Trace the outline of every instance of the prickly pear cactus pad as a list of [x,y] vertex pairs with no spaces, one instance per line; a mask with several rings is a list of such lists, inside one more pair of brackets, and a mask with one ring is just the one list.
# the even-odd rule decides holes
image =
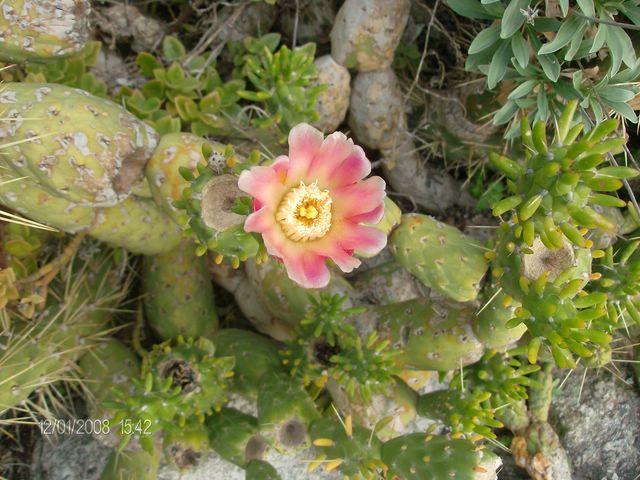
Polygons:
[[474,335],[471,324],[474,318],[474,308],[468,305],[449,302],[430,301],[429,299],[421,298],[400,303],[376,307],[373,311],[380,337],[391,341],[392,348],[402,352],[395,358],[396,364],[404,368],[439,370],[445,371],[457,368],[461,365],[474,363],[482,356],[483,346]]
[[[45,387],[72,373],[75,367],[74,362],[97,345],[101,338],[107,336],[113,314],[126,293],[123,287],[116,255],[111,251],[99,252],[89,252],[86,260],[77,258],[54,283],[47,298],[46,308],[29,320],[14,316],[10,329],[4,330],[0,358],[0,369],[3,373],[0,382],[0,414],[26,400],[35,389]],[[12,292],[5,289],[5,298],[12,298]]]
[[463,302],[475,299],[480,288],[480,283],[487,269],[487,265],[482,248],[475,240],[462,234],[459,230],[436,220],[428,216],[415,214],[404,216],[399,227],[395,229],[389,241],[391,250],[397,261],[424,283],[428,287],[457,301]]
[[[175,207],[174,203],[182,198],[185,189],[192,186],[188,172],[197,175],[197,166],[210,165],[214,172],[221,174],[225,166],[225,146],[214,142],[208,142],[204,138],[184,133],[171,133],[162,136],[158,145],[145,168],[145,173],[155,202],[178,223],[181,223],[180,210]],[[200,183],[204,183],[201,179]]]
[[195,418],[191,418],[179,431],[173,430],[167,433],[163,441],[163,447],[166,457],[171,464],[181,471],[184,471],[195,467],[201,463],[209,450],[209,444],[208,433],[204,424]]
[[256,418],[231,408],[224,408],[219,412],[208,418],[206,424],[209,434],[210,443],[217,453],[227,460],[244,467],[253,460],[262,459],[269,445],[259,432],[259,423]]
[[251,461],[247,466],[246,471],[246,480],[281,480],[281,477],[273,466],[266,462],[261,460],[256,460]]
[[299,382],[283,372],[274,372],[266,375],[261,379],[257,401],[259,426],[265,437],[278,449],[292,449],[304,447],[308,442],[308,432],[309,424],[320,416],[313,401],[313,400]]
[[90,14],[90,2],[86,0],[8,0],[3,3],[3,7],[0,13],[0,28],[2,40],[0,44],[0,60],[6,62],[22,62],[26,61],[41,62],[51,62],[63,57],[73,54],[81,50],[89,39],[88,19]]
[[161,209],[151,200],[133,195],[112,207],[101,208],[96,210],[96,219],[88,231],[90,235],[106,243],[121,246],[134,253],[146,255],[154,255],[166,253],[176,248],[182,239],[179,229]]
[[[85,229],[91,226],[98,212],[90,207],[81,206],[64,198],[51,193],[39,184],[28,178],[16,179],[14,175],[3,171],[0,175],[0,203],[31,219],[70,233],[74,233]],[[4,154],[0,160],[5,161]]]
[[117,451],[112,453],[100,477],[101,480],[153,480],[157,478],[157,474],[160,462],[160,457],[158,453],[151,454],[142,450],[121,452]]
[[187,240],[171,251],[165,254],[145,257],[143,268],[143,288],[146,292],[145,303],[146,316],[148,324],[160,339],[165,340],[175,339],[179,336],[196,338],[201,337],[209,337],[218,329],[218,318],[215,306],[213,287],[206,268],[206,258],[196,256],[191,243]]
[[387,442],[382,447],[382,458],[388,468],[388,475],[396,475],[405,480],[415,480],[427,478],[437,480],[458,479],[469,480],[473,479],[481,457],[472,442],[463,438],[452,438],[448,436],[435,436],[422,433],[416,433],[396,438]]
[[269,372],[281,370],[282,368],[277,346],[266,338],[253,332],[236,329],[221,329],[213,338],[216,350],[220,356],[227,356],[235,358],[234,375],[231,379],[234,388],[240,392],[251,397],[257,396],[260,382],[263,376]]
[[131,380],[138,379],[141,371],[139,358],[122,341],[112,338],[99,344],[93,352],[83,355],[79,362],[80,367],[87,382],[85,386],[88,394],[88,405],[91,418],[111,418],[111,413],[104,407],[104,403],[112,394],[112,389],[129,389]]
[[54,84],[5,83],[0,88],[0,103],[5,120],[0,131],[0,140],[15,145],[3,151],[3,165],[16,176],[26,176],[32,178],[51,194],[81,205],[92,206],[111,206],[127,197],[133,184],[142,177],[144,166],[157,145],[158,137],[154,130],[111,101],[95,97],[84,91]]

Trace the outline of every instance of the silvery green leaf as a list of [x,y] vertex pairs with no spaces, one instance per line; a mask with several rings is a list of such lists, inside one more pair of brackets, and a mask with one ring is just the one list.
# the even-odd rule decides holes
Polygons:
[[490,27],[485,29],[478,34],[472,42],[467,53],[471,55],[483,51],[488,48],[495,44],[500,38],[500,24],[495,24]]
[[511,47],[515,58],[519,65],[523,68],[527,67],[529,60],[529,48],[527,43],[523,36],[519,33],[515,33],[511,38]]
[[511,0],[506,8],[502,19],[500,36],[504,39],[510,38],[524,23],[525,17],[521,11],[530,5],[530,0]]

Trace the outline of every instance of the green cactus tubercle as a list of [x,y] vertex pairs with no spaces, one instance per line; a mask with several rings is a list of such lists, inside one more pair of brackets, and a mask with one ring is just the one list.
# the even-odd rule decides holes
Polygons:
[[618,120],[613,119],[605,120],[580,137],[584,124],[572,122],[579,102],[572,101],[567,104],[555,126],[555,136],[552,142],[548,142],[544,123],[540,120],[530,126],[525,116],[521,122],[522,141],[525,148],[525,162],[518,162],[496,154],[491,155],[492,166],[507,176],[513,195],[494,204],[493,212],[496,217],[512,210],[520,225],[515,235],[531,246],[535,236],[539,236],[548,249],[561,248],[564,238],[582,249],[592,244],[585,237],[586,232],[582,229],[596,228],[611,230],[616,227],[608,219],[594,210],[593,205],[620,207],[626,203],[613,194],[624,185],[621,180],[637,176],[640,172],[632,168],[615,166],[601,166],[608,154],[617,152],[625,143],[624,138],[616,137],[606,138],[618,128]]
[[193,171],[185,167],[178,169],[184,181],[188,182],[188,186],[182,189],[182,197],[172,203],[175,208],[184,210],[184,214],[180,216],[179,221],[185,232],[194,238],[198,246],[196,251],[201,255],[210,250],[216,253],[220,261],[227,256],[236,269],[240,261],[244,261],[251,257],[261,260],[265,257],[266,252],[254,235],[244,231],[243,227],[245,216],[235,213],[234,206],[246,195],[237,187],[237,178],[231,173],[219,174],[213,160],[217,158],[222,159],[223,169],[228,165],[235,163],[235,156],[231,148],[225,148],[221,151],[213,147],[203,147],[210,161],[206,164],[198,163]]
[[181,398],[178,418],[186,418],[193,415],[201,416],[220,409],[227,401],[227,392],[229,379],[233,374],[234,358],[227,356],[215,356],[216,348],[210,340],[204,338],[185,340],[179,336],[174,345],[168,342],[154,346],[147,359],[145,370],[153,375],[157,382],[162,385],[170,382],[171,386],[179,389]]
[[493,409],[484,407],[483,402],[487,401],[492,395],[488,392],[484,391],[464,392],[460,390],[451,389],[440,391],[431,392],[421,396],[418,400],[416,408],[418,414],[425,417],[439,420],[445,423],[455,433],[475,434],[489,438],[496,438],[491,428],[500,428],[504,424],[494,419]]

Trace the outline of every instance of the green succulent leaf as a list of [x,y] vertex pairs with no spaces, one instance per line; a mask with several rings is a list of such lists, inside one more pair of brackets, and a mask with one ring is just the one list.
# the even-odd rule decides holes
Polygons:
[[186,50],[180,40],[174,36],[168,35],[164,37],[163,42],[162,49],[164,58],[170,61],[174,61],[179,60],[186,56]]

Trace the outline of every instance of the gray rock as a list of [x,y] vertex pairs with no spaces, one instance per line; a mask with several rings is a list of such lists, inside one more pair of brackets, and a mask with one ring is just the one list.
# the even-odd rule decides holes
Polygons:
[[134,81],[130,77],[124,60],[116,53],[103,47],[96,57],[96,62],[91,71],[97,78],[105,82],[110,92],[115,92],[120,86],[134,86]]
[[58,437],[43,437],[36,445],[33,456],[32,469],[34,480],[98,480],[113,449],[105,446],[90,435],[81,435],[77,434]]
[[364,271],[356,276],[353,282],[355,299],[360,303],[369,304],[382,304],[397,303],[428,295],[428,289],[425,287],[403,267],[394,261],[392,261]]
[[332,49],[331,54],[337,62],[349,68],[354,68],[361,72],[376,70],[387,68],[391,65],[395,51],[408,19],[410,7],[410,0],[346,0],[338,12],[331,34]]
[[407,132],[398,132],[394,139],[395,144],[390,147],[382,149],[382,165],[385,179],[396,192],[400,193],[431,214],[443,214],[449,208],[455,205],[470,207],[474,205],[474,200],[449,174],[430,165],[423,160],[416,149],[412,139]]
[[633,386],[633,378],[630,371],[623,369],[621,375],[628,385],[603,369],[599,370],[589,369],[583,382],[584,369],[577,369],[570,376],[559,391],[555,395],[551,406],[550,421],[555,428],[568,454],[575,479],[586,480],[636,480],[640,474],[640,397]]
[[388,149],[393,147],[397,141],[397,131],[406,128],[406,116],[403,109],[404,103],[399,82],[395,74],[391,69],[362,73],[356,75],[351,92],[349,118],[349,125],[359,142],[373,149]]
[[119,41],[126,41],[133,38],[132,49],[137,52],[153,50],[159,46],[164,38],[166,26],[160,21],[142,14],[139,9],[133,6],[122,3],[119,3],[100,11],[101,20],[99,28]]
[[325,55],[318,58],[314,62],[318,72],[316,84],[327,84],[329,88],[321,92],[316,102],[316,110],[321,117],[313,124],[322,131],[329,133],[335,131],[345,118],[349,103],[351,90],[350,83],[351,78],[347,69],[334,61],[330,55]]

